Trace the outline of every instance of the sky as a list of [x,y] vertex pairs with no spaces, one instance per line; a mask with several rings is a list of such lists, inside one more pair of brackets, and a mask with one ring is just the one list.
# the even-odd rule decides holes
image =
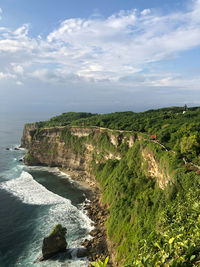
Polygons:
[[137,111],[170,106],[196,106],[200,105],[200,0],[99,0],[8,0],[0,0],[0,113],[43,112],[54,114],[71,111],[82,111],[103,113],[128,110]]

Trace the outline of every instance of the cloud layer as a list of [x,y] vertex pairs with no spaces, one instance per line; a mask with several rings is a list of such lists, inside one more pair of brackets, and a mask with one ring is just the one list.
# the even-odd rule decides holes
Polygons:
[[[191,1],[191,6],[189,10],[166,14],[159,13],[154,10],[146,9],[140,12],[136,10],[121,11],[108,17],[74,18],[65,20],[55,29],[44,38],[40,36],[33,38],[29,33],[29,25],[25,24],[14,31],[4,27],[0,27],[0,81],[4,80],[13,80],[19,85],[29,80],[34,79],[52,83],[80,82],[101,83],[111,83],[132,86],[149,86],[153,87],[164,86],[191,86],[195,87],[200,81],[197,79],[184,80],[179,73],[152,73],[151,68],[152,64],[157,63],[162,63],[178,56],[180,52],[192,49],[200,45],[200,0]],[[3,13],[0,8],[0,20]]]

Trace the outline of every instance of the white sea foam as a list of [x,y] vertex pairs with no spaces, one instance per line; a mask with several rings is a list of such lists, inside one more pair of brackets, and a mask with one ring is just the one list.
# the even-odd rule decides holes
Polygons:
[[18,147],[18,149],[22,151],[26,151],[26,149],[21,147]]
[[26,151],[26,149],[21,147],[21,145],[20,144],[16,144],[13,146],[15,151],[17,148],[17,150]]
[[27,169],[39,171],[46,171],[54,173],[57,173],[55,174],[59,173],[59,168],[58,167],[54,167],[40,166],[26,166]]
[[63,198],[49,191],[43,186],[35,181],[32,176],[28,173],[24,171],[23,171],[20,177],[15,179],[10,180],[0,184],[0,188],[2,188],[16,196],[20,198],[23,202],[27,204],[44,205],[48,205],[52,204],[69,202],[69,200]]
[[19,145],[13,145],[7,149],[11,151],[15,151],[24,150],[22,151],[26,150],[22,148],[21,149]]

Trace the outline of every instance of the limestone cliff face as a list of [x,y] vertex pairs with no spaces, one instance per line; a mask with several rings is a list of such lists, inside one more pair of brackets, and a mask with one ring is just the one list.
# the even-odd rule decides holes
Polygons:
[[145,149],[143,149],[142,152],[144,163],[146,162],[147,164],[147,175],[148,175],[153,178],[156,178],[158,184],[160,188],[164,190],[165,188],[170,182],[173,183],[173,178],[170,176],[168,171],[167,168],[162,168],[156,159],[154,154],[153,153],[153,152],[148,151]]
[[33,124],[25,124],[23,132],[23,135],[21,141],[21,146],[28,149],[31,143],[31,141],[37,129],[37,127]]
[[30,129],[25,128],[24,133],[22,139],[22,145],[29,150],[25,158],[25,163],[29,165],[40,165],[64,167],[70,167],[74,169],[85,169],[85,162],[84,157],[77,153],[73,153],[72,149],[61,139],[61,135],[63,131],[63,128],[58,128],[54,128],[34,129]]
[[[85,171],[89,177],[91,173],[91,166],[93,163],[98,164],[110,159],[120,160],[122,156],[122,148],[128,151],[136,142],[143,142],[136,136],[129,132],[118,131],[114,131],[107,129],[95,127],[88,128],[78,127],[70,127],[66,126],[62,127],[38,128],[33,124],[27,124],[24,128],[22,140],[22,147],[27,148],[28,152],[25,158],[25,164],[30,165],[44,165],[54,167],[60,167],[75,170]],[[143,169],[146,175],[156,179],[160,188],[163,189],[167,186],[169,182],[173,182],[173,179],[166,170],[161,169],[159,163],[157,162],[153,153],[148,151],[145,148],[140,151],[145,165],[146,161],[147,170]]]
[[[24,127],[22,142],[22,147],[28,148],[28,152],[25,158],[25,164],[30,165],[38,165],[55,166],[77,170],[88,171],[90,167],[90,164],[93,160],[96,164],[109,159],[114,159],[121,160],[120,150],[118,148],[122,142],[127,144],[128,148],[132,144],[130,140],[134,140],[134,137],[128,137],[126,138],[119,133],[113,134],[105,129],[97,128],[60,127],[44,128],[38,128],[34,127],[34,124],[29,124]],[[105,142],[108,147],[103,147]]]

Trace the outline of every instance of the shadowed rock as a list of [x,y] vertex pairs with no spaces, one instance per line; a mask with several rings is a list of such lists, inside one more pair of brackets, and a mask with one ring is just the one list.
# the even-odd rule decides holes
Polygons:
[[77,253],[76,257],[77,256],[79,258],[87,257],[88,255],[88,250],[85,248],[78,248]]
[[67,244],[65,236],[67,231],[65,227],[61,227],[63,226],[59,224],[55,226],[53,230],[49,236],[44,238],[43,241],[42,250],[42,254],[43,256],[41,260],[45,260],[53,256],[58,253],[67,251],[66,250]]

